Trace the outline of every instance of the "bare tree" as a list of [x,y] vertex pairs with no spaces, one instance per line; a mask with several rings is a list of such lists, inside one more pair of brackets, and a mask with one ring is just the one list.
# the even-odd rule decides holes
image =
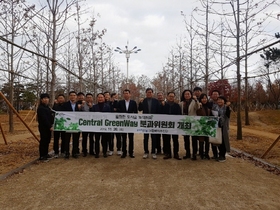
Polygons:
[[[9,94],[9,100],[13,105],[14,95],[14,86],[16,76],[22,73],[23,68],[20,68],[21,64],[21,60],[24,56],[24,52],[14,46],[15,42],[19,43],[23,46],[26,46],[27,42],[22,35],[22,31],[32,17],[30,13],[34,8],[34,6],[26,6],[22,2],[15,0],[8,0],[10,1],[3,0],[1,3],[0,26],[2,33],[1,37],[6,38],[7,42],[0,42],[0,48],[3,52],[3,56],[1,60],[2,65],[2,69],[4,69],[8,72]],[[14,132],[13,111],[9,108],[9,132]]]

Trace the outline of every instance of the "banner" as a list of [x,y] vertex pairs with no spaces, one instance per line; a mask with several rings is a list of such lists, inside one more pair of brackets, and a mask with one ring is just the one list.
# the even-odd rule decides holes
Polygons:
[[218,117],[208,116],[198,116],[176,115],[148,114],[139,114],[98,112],[56,112],[55,116],[54,129],[55,131],[78,132],[100,132],[123,133],[141,133],[164,134],[175,134],[197,136],[203,136],[216,137],[216,129],[218,126]]

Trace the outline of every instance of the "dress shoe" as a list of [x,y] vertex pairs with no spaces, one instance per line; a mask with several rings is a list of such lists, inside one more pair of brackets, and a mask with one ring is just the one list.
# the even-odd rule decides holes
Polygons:
[[206,153],[205,158],[205,159],[210,160],[209,154],[208,156]]
[[87,155],[87,153],[83,153],[83,157],[86,157]]
[[176,156],[175,154],[174,159],[181,160],[183,159],[181,158],[177,155]]
[[99,155],[97,154],[95,154],[95,158],[99,158]]
[[171,156],[167,154],[162,158],[165,159],[170,159],[171,157]]
[[193,161],[197,160],[196,155],[195,155],[190,159],[193,160],[195,160]]
[[78,158],[78,154],[73,154],[72,157],[77,159]]
[[69,154],[65,154],[64,158],[67,159],[69,159]]
[[122,156],[121,154],[121,158],[125,158],[127,156],[123,154]]
[[185,155],[187,156],[183,156],[183,159],[187,159],[190,158],[190,155]]
[[135,158],[135,156],[133,155],[129,155],[130,158]]
[[107,154],[103,154],[103,157],[106,158],[109,156]]

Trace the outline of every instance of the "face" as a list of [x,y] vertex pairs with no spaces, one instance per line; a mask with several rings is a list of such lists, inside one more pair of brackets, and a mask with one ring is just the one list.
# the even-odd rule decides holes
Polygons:
[[204,96],[201,100],[202,105],[203,104],[206,104],[208,100],[206,96]]
[[110,94],[108,93],[103,94],[105,95],[105,97],[106,101],[110,101]]
[[91,95],[87,95],[86,98],[86,102],[88,103],[92,103],[93,101],[93,96]]
[[152,98],[153,96],[153,92],[150,90],[149,89],[146,93],[146,97],[148,98]]
[[57,103],[64,103],[65,102],[65,98],[63,96],[59,96],[57,99]]
[[200,90],[196,90],[195,92],[194,90],[194,95],[198,98],[199,98],[202,92]]
[[174,102],[175,101],[175,97],[174,93],[170,93],[169,95],[168,93],[167,100],[170,102]]
[[98,103],[102,103],[105,102],[105,97],[101,94],[100,93],[97,97],[97,99]]
[[220,106],[220,107],[224,106],[225,102],[223,99],[218,98],[217,101],[218,106]]
[[218,92],[213,92],[211,96],[212,100],[216,101],[217,100],[219,96]]
[[124,91],[123,93],[123,97],[125,100],[129,100],[131,95],[128,91]]
[[45,105],[49,104],[49,99],[50,98],[46,97],[42,99],[41,98],[41,103],[45,104]]
[[163,101],[164,99],[163,94],[162,93],[158,93],[157,95],[157,99],[160,101]]
[[77,96],[77,100],[79,101],[83,101],[85,98],[85,96],[81,94],[82,95]]
[[188,91],[187,90],[184,94],[184,99],[188,100],[191,99],[192,96],[190,92]]
[[77,95],[75,93],[71,93],[69,96],[69,100],[72,102],[76,102],[77,98]]

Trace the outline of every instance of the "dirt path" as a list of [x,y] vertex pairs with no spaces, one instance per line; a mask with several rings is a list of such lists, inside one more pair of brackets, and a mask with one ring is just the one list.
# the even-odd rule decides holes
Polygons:
[[[242,127],[242,132],[244,133],[248,133],[254,135],[263,137],[275,140],[280,134],[279,134],[268,132],[261,130],[251,129],[253,128]],[[235,126],[230,126],[230,130],[231,132],[235,132],[237,131],[237,127]]]
[[[52,160],[47,163],[41,163],[33,165],[22,173],[0,182],[0,205],[2,210],[15,209],[110,209],[209,209],[280,209],[279,196],[280,181],[279,176],[274,175],[243,160],[227,157],[227,162],[221,163],[211,160],[201,160],[193,161],[189,159],[179,161],[174,159],[163,160],[161,155],[156,161],[150,158],[146,160],[142,159],[142,135],[137,134],[135,144],[135,159],[128,158],[122,159],[116,155],[106,158],[95,159],[91,156],[84,158],[65,160],[61,158]],[[180,136],[180,156],[184,155],[183,140]]]

